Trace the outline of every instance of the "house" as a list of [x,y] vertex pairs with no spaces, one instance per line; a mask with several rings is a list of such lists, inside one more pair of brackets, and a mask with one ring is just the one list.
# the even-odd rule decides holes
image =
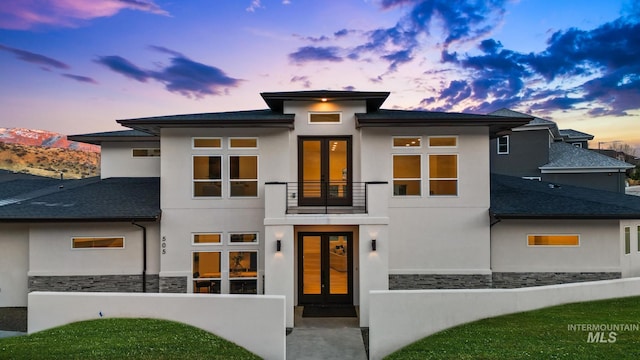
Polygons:
[[[117,120],[130,130],[72,136],[72,140],[102,145],[102,179],[91,179],[73,188],[62,187],[0,207],[0,247],[11,250],[0,253],[0,265],[11,269],[11,276],[0,276],[0,306],[26,306],[26,292],[34,290],[260,294],[274,294],[286,296],[286,326],[293,327],[295,306],[338,304],[359,306],[360,326],[368,326],[368,291],[384,289],[509,287],[634,276],[639,274],[640,198],[612,193],[613,199],[596,194],[580,198],[563,195],[570,187],[544,188],[548,183],[490,176],[492,139],[533,122],[531,117],[517,114],[505,116],[380,109],[389,92],[313,91],[261,93],[269,109],[166,116]],[[619,208],[609,202],[624,201],[628,206]],[[560,205],[564,211],[556,222],[556,209]],[[584,208],[601,208],[601,212],[591,213]],[[539,201],[529,209],[530,200]]]
[[[545,181],[624,193],[625,189],[626,172],[635,166],[628,163],[605,156],[597,152],[588,150],[588,141],[593,139],[593,135],[588,134],[571,129],[560,130],[555,122],[537,117],[525,125],[514,128],[511,133],[500,136],[491,142],[491,173],[537,179]],[[507,109],[502,109],[489,114],[508,116],[526,116],[526,114]]]

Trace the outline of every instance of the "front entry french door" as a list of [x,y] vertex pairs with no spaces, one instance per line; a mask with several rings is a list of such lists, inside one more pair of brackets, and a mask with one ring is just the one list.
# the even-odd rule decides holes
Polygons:
[[352,271],[353,255],[352,233],[306,233],[298,233],[298,277],[299,281],[298,288],[298,299],[300,304],[353,304],[353,280]]
[[299,137],[299,165],[298,186],[300,195],[299,206],[350,206],[352,202],[351,143],[351,137]]

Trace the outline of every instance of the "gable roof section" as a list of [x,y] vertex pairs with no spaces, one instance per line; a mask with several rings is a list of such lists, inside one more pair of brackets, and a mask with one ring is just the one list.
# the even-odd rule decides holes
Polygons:
[[555,138],[560,138],[561,136],[556,123],[550,120],[532,116],[530,115],[505,108],[503,108],[496,111],[490,113],[487,115],[500,116],[509,116],[514,117],[523,116],[532,118],[530,122],[517,129],[513,129],[516,131],[521,130],[535,130],[544,128],[549,130]]
[[160,135],[160,128],[222,128],[226,127],[243,128],[267,127],[286,128],[292,129],[294,125],[294,114],[282,114],[269,109],[264,110],[256,110],[210,113],[190,114],[127,119],[115,120],[120,124],[127,127],[154,135]]
[[634,167],[633,165],[614,159],[591,150],[580,148],[568,143],[560,142],[556,142],[551,144],[549,151],[549,163],[539,167],[542,173],[564,173],[574,171],[585,171],[602,172],[626,170]]
[[562,138],[566,141],[584,141],[593,140],[594,136],[590,134],[579,131],[572,129],[560,129],[559,132]]
[[389,96],[390,92],[373,92],[351,91],[319,90],[314,90],[310,91],[271,92],[264,92],[260,94],[271,110],[278,112],[283,112],[285,101],[326,101],[330,102],[335,101],[362,100],[366,101],[366,111],[369,112],[377,111]]
[[490,212],[492,216],[499,219],[640,219],[640,197],[613,192],[563,185],[559,186],[550,183],[533,180],[528,180],[503,175],[491,174],[491,201]]
[[149,133],[137,130],[123,130],[121,131],[117,131],[93,133],[85,134],[73,135],[66,137],[70,140],[97,145],[101,145],[104,142],[119,142],[142,141],[160,141],[159,137]]
[[60,221],[157,221],[160,217],[160,178],[109,178],[104,180],[94,179],[88,179],[77,186],[66,186],[55,189],[50,189],[42,194],[33,194],[18,202],[13,202],[0,207],[0,222],[37,222]]
[[508,131],[515,127],[521,126],[530,122],[533,118],[527,115],[521,116],[503,116],[483,115],[459,113],[422,111],[400,110],[381,110],[369,113],[356,113],[356,127],[409,127],[432,126],[488,126],[492,137],[499,136],[500,134]]

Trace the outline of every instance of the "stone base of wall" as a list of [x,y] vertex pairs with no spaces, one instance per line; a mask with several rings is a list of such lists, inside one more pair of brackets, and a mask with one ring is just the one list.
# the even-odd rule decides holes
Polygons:
[[23,332],[27,331],[27,307],[0,307],[0,330],[8,331]]
[[622,277],[620,272],[494,272],[492,275],[492,288],[514,288],[539,286],[592,281],[618,279]]
[[408,290],[431,289],[459,289],[482,288],[491,288],[491,275],[471,274],[404,274],[400,275],[389,275],[389,290]]
[[187,293],[187,285],[188,277],[160,277],[159,279],[160,293]]
[[[52,291],[75,292],[142,292],[142,274],[136,274],[134,275],[85,275],[81,276],[77,275],[71,276],[30,276],[28,280],[29,282],[29,292],[36,291]],[[158,292],[159,287],[158,275],[146,275],[146,292]]]

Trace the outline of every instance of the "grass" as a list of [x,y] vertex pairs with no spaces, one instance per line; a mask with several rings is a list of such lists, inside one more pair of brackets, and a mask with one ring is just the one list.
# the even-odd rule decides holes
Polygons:
[[[451,328],[422,339],[388,356],[387,359],[615,359],[640,359],[640,331],[618,331],[612,343],[588,342],[589,331],[577,331],[569,330],[569,325],[580,324],[608,325],[621,324],[640,324],[640,297],[629,297],[616,299],[570,304],[481,320]],[[605,331],[605,339],[608,339],[609,331]]]
[[112,318],[78,322],[29,335],[0,339],[0,359],[173,359],[260,359],[245,349],[205,331],[185,324],[163,320],[147,319],[119,319]]

